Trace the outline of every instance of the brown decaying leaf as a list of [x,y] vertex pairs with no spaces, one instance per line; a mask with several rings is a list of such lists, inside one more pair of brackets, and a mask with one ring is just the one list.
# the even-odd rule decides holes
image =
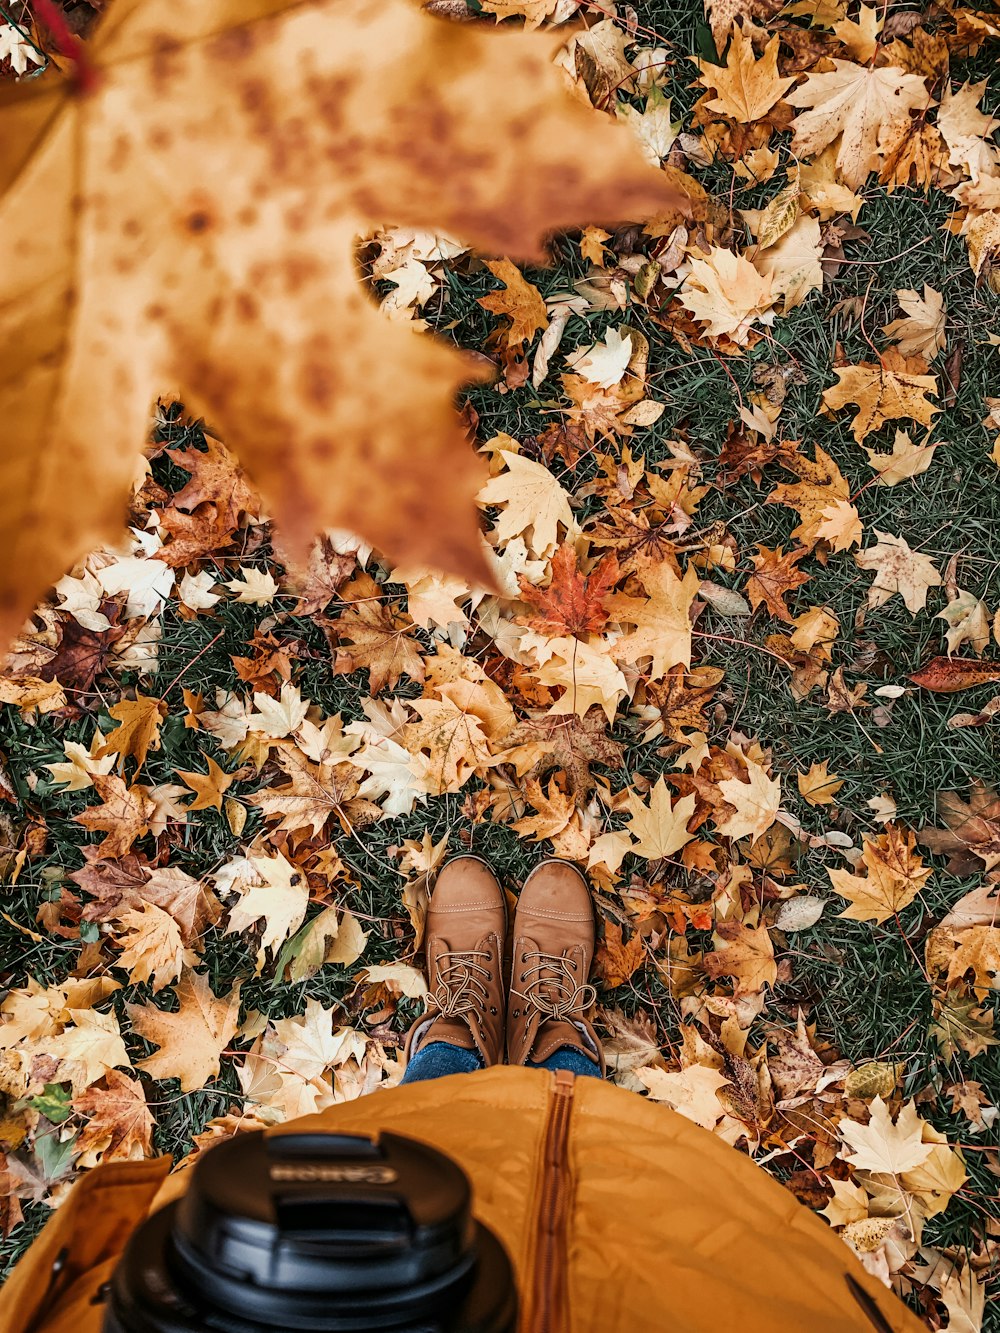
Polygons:
[[1000,681],[1000,662],[953,657],[935,657],[917,672],[909,677],[910,681],[923,688],[939,693],[955,693],[987,683]]
[[[378,314],[355,277],[352,242],[366,219],[390,214],[398,223],[456,234],[488,251],[541,258],[540,235],[558,227],[685,205],[676,184],[647,165],[626,132],[567,97],[545,40],[515,32],[499,40],[476,26],[441,22],[398,0],[359,0],[348,13],[336,0],[250,0],[236,16],[221,0],[120,0],[88,52],[101,76],[86,99],[55,74],[20,85],[0,117],[8,152],[0,180],[0,226],[17,263],[4,269],[0,401],[7,439],[2,476],[2,636],[9,639],[40,592],[78,555],[121,531],[127,491],[155,392],[169,382],[217,425],[273,508],[287,541],[302,551],[319,528],[350,527],[393,555],[489,581],[472,502],[479,471],[451,405],[453,390],[471,375],[469,359]],[[184,181],[165,207],[161,182]],[[292,98],[282,71],[299,70]]]

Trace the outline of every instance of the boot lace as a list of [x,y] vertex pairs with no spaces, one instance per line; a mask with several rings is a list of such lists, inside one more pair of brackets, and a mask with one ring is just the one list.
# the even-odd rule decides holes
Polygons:
[[458,1017],[473,1011],[483,1012],[488,1000],[488,984],[492,978],[491,969],[478,960],[490,960],[490,953],[481,949],[462,952],[446,952],[441,955],[438,964],[438,979],[433,995],[435,1005],[440,1015],[447,1017]]
[[596,1002],[596,988],[589,984],[579,984],[575,974],[577,965],[566,956],[536,951],[523,955],[522,962],[531,964],[522,972],[524,991],[511,991],[547,1019],[570,1019],[573,1015],[584,1011]]

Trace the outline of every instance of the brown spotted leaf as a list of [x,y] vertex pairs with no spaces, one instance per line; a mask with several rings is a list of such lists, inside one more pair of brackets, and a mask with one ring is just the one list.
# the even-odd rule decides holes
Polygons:
[[941,656],[933,659],[909,678],[914,684],[938,693],[955,693],[987,683],[1000,681],[1000,662]]
[[86,97],[56,68],[13,88],[1,112],[0,229],[11,256],[0,280],[0,410],[6,431],[0,481],[0,633],[13,634],[43,589],[82,553],[121,533],[126,499],[156,393],[168,385],[214,422],[300,554],[318,529],[349,527],[395,558],[489,581],[473,499],[482,475],[453,407],[454,390],[473,375],[470,361],[451,347],[381,316],[356,277],[353,240],[380,219],[454,235],[487,251],[541,260],[543,235],[560,227],[687,207],[676,179],[647,165],[626,130],[573,100],[551,60],[552,38],[441,21],[400,0],[245,0],[119,0],[88,48],[97,83]]

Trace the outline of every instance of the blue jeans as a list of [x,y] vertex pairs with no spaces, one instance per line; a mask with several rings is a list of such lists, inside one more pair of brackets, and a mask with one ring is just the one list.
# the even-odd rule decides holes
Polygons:
[[[484,1067],[478,1052],[459,1047],[443,1041],[434,1041],[424,1046],[410,1059],[401,1082],[409,1083],[447,1076],[452,1074],[473,1072]],[[600,1068],[597,1062],[572,1047],[562,1047],[541,1063],[528,1066],[552,1071],[565,1070],[579,1076],[601,1077]]]

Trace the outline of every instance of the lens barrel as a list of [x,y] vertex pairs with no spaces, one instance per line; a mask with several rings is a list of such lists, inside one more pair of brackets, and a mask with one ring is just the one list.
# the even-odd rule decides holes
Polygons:
[[133,1234],[110,1283],[104,1333],[272,1333],[273,1329],[342,1333],[371,1329],[397,1333],[514,1333],[517,1309],[513,1270],[497,1237],[473,1217],[471,1187],[462,1169],[447,1156],[408,1137],[247,1132],[212,1148],[197,1161],[185,1196],[153,1215]]

